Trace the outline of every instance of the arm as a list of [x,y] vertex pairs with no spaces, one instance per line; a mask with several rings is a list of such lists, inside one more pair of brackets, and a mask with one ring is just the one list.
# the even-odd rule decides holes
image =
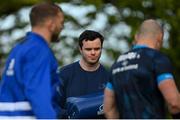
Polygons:
[[167,103],[169,110],[172,114],[176,114],[176,113],[180,112],[180,95],[173,79],[167,79],[165,80],[161,82],[160,82],[158,86],[161,92]]
[[52,105],[52,81],[52,76],[51,71],[52,73],[51,62],[51,56],[50,58],[48,51],[42,52],[41,49],[38,50],[35,48],[26,54],[26,62],[24,65],[23,72],[24,76],[23,81],[24,79],[24,91],[28,101],[30,102],[33,112],[36,118],[56,118],[56,113]]
[[61,109],[58,111],[60,111],[58,115],[58,118],[61,119],[61,118],[63,119],[67,119],[67,115],[66,104],[66,95],[67,83],[69,79],[68,80],[68,76],[70,76],[70,72],[65,69],[67,67],[62,67],[59,72],[59,76],[60,80],[57,86],[56,90],[56,94],[54,102],[56,103],[56,108]]
[[64,118],[66,118],[66,111],[65,106],[66,102],[65,91],[64,92],[65,89],[64,84],[62,79],[61,78],[56,88],[56,94],[54,98],[55,108],[57,109],[58,113],[58,117],[59,119]]
[[115,95],[113,91],[114,90],[111,90],[107,88],[106,88],[104,92],[104,110],[106,118],[111,119],[118,119],[119,117],[119,113],[116,107]]
[[180,119],[180,112],[176,114],[173,114],[172,117],[174,119]]
[[67,89],[66,85],[67,87],[66,82],[68,79],[66,73],[65,75],[66,71],[63,70],[63,68],[60,69],[60,74],[59,75],[60,79],[59,90],[58,88],[59,92],[58,90],[59,94],[59,97],[58,95],[59,99],[59,105],[64,109],[65,109],[66,99],[66,87]]
[[176,113],[180,112],[180,95],[178,90],[175,84],[173,74],[172,75],[173,71],[173,68],[169,59],[165,55],[161,54],[159,54],[159,56],[158,54],[154,60],[155,60],[155,69],[156,77],[158,78],[156,78],[158,85],[158,87],[164,98],[167,103],[169,110],[172,114],[176,114]]

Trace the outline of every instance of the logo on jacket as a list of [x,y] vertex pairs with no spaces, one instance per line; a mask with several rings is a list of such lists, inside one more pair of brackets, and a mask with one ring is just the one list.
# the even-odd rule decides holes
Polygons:
[[10,62],[7,70],[6,73],[7,76],[13,76],[14,75],[14,71],[15,59],[13,57],[13,60],[12,58]]

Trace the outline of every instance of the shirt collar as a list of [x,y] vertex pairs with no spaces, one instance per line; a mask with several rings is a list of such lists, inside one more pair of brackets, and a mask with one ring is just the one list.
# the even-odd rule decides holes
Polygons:
[[133,49],[144,48],[150,48],[146,45],[145,45],[141,44],[143,45],[137,44],[133,46]]
[[[38,41],[48,46],[49,46],[45,39],[41,36],[40,35],[34,32],[27,32],[27,36],[30,36],[36,39],[36,41]],[[36,38],[37,38],[37,39]]]

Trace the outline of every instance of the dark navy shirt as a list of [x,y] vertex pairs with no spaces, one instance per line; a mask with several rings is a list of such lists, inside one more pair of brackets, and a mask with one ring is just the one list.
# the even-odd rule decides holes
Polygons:
[[109,81],[109,74],[102,65],[95,71],[87,71],[83,70],[80,66],[79,61],[74,63],[73,63],[64,67],[60,70],[60,77],[62,81],[62,83],[60,87],[61,98],[59,99],[62,107],[64,107],[67,98],[70,97],[76,97],[91,94],[100,92],[104,92],[103,91],[106,85],[107,81]]
[[111,71],[112,75],[111,81],[107,84],[107,88],[114,90],[117,100],[117,104],[121,119],[122,118],[165,118],[165,106],[163,97],[158,88],[158,84],[159,84],[163,81],[169,79],[173,79],[172,70],[172,68],[169,59],[164,55],[156,50],[142,46],[135,46],[134,49],[120,56],[113,66],[112,67]]

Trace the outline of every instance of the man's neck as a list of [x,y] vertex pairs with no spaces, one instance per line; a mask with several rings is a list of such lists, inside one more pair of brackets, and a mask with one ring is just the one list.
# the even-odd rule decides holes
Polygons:
[[155,49],[156,49],[156,46],[154,41],[152,40],[146,40],[142,39],[144,40],[138,40],[136,43],[136,45],[144,45],[150,48]]
[[44,28],[34,27],[32,28],[32,32],[33,32],[41,36],[45,39],[48,44],[49,44],[51,40],[50,37],[49,33],[48,33],[47,29]]
[[95,71],[99,68],[100,64],[99,62],[98,62],[94,64],[89,64],[82,59],[81,59],[79,63],[82,69],[86,71]]

